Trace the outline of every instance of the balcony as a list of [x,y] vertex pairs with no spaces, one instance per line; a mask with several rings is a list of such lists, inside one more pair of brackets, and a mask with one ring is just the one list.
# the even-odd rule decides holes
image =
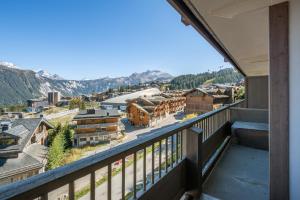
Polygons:
[[[268,199],[268,151],[257,146],[258,139],[244,133],[243,127],[236,127],[232,125],[235,121],[246,120],[256,124],[253,120],[265,120],[265,110],[240,108],[245,102],[243,101],[234,104],[228,105],[185,122],[161,129],[150,135],[124,144],[64,166],[0,188],[0,199],[55,199],[59,198],[74,199],[153,199],[180,199],[182,196],[200,198],[201,194],[205,194],[202,198],[212,197],[216,198],[233,199],[247,198],[247,194],[255,195],[261,199]],[[99,179],[106,177],[102,183],[99,187]],[[85,193],[80,195],[84,187]]]
[[100,128],[104,127],[102,128],[116,126],[121,126],[121,123],[120,122],[116,122],[114,123],[107,123],[91,124],[81,125],[77,125],[77,128]]

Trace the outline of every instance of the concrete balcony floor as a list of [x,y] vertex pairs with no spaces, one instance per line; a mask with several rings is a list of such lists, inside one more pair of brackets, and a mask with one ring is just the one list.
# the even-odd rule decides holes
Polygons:
[[261,150],[247,147],[239,145],[232,144],[224,155],[217,164],[215,168],[212,173],[203,186],[203,193],[207,194],[218,199],[227,200],[254,200],[265,200],[269,199],[269,158],[268,151]]

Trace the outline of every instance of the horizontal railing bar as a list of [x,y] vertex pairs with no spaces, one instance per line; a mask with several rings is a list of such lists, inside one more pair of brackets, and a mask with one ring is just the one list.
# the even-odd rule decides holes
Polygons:
[[242,102],[244,101],[239,101],[239,102],[229,105],[224,106],[220,109],[209,112],[184,122],[175,124],[171,126],[157,130],[150,134],[132,141],[128,142],[91,156],[79,160],[64,166],[43,173],[15,183],[4,186],[0,188],[0,199],[4,199],[13,198],[18,199],[18,196],[27,196],[31,198],[35,198],[43,194],[56,189],[91,173],[126,156],[136,152],[161,140],[191,127],[196,123]]

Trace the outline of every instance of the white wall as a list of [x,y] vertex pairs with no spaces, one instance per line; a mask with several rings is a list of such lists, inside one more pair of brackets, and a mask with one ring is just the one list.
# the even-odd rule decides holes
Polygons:
[[289,46],[290,54],[290,109],[289,113],[290,117],[290,131],[289,135],[290,149],[290,199],[293,200],[300,199],[300,0],[290,0],[290,42]]

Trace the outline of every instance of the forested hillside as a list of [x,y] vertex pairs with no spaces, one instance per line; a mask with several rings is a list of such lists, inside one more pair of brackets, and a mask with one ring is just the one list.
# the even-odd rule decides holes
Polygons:
[[223,69],[216,72],[207,72],[194,75],[195,74],[182,75],[175,78],[170,82],[170,89],[189,89],[197,87],[205,83],[235,83],[243,79],[243,76],[237,71],[231,68],[225,68],[227,69]]

